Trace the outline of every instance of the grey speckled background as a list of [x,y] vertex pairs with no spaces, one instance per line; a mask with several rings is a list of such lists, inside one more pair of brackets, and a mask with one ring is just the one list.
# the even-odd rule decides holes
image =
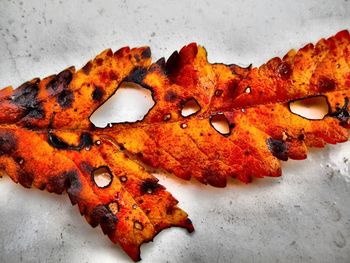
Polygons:
[[[71,65],[82,66],[88,60],[107,47],[115,49],[127,45],[133,46],[150,45],[155,59],[168,55],[193,40],[206,46],[210,61],[258,65],[275,56],[282,56],[289,50],[334,34],[341,29],[350,28],[350,1],[336,0],[320,1],[111,1],[76,0],[72,1],[14,1],[0,0],[0,86],[17,85],[36,76],[42,77],[59,71]],[[283,164],[284,176],[280,178],[259,180],[247,186],[234,181],[225,189],[215,189],[203,186],[195,182],[183,182],[175,178],[159,175],[160,179],[179,200],[181,206],[188,212],[196,227],[196,231],[192,236],[179,229],[170,229],[163,232],[152,243],[144,245],[142,249],[143,262],[342,262],[350,262],[350,186],[349,163],[350,157],[349,142],[319,150],[313,150],[306,161],[289,161]],[[112,245],[99,229],[92,229],[79,214],[76,207],[71,206],[66,195],[58,196],[34,190],[28,190],[14,184],[5,176],[0,181],[0,263],[29,262],[131,262],[118,246]]]

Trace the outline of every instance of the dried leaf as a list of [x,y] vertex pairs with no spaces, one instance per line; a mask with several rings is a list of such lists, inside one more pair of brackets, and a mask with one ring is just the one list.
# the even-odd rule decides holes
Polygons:
[[[73,68],[68,69],[55,76],[51,76],[40,81],[36,79],[24,84],[16,90],[9,88],[3,89],[0,94],[0,167],[15,181],[26,187],[34,187],[59,194],[66,190],[73,204],[78,204],[80,212],[94,228],[100,224],[103,231],[114,243],[118,243],[134,261],[140,260],[140,245],[153,239],[155,235],[164,229],[173,226],[185,227],[191,233],[194,228],[186,213],[177,207],[177,200],[159,184],[157,179],[136,162],[132,160],[108,137],[96,132],[89,120],[89,115],[115,91],[115,87],[139,66],[146,67],[150,64],[149,48],[131,49],[125,48],[113,53],[108,50],[86,65],[82,70],[75,72]],[[110,182],[104,187],[99,187],[94,178],[102,171],[110,176]]]
[[[188,45],[179,52],[175,52],[166,62],[162,59],[150,66],[147,73],[139,74],[133,80],[139,84],[152,90],[156,104],[142,122],[120,125],[97,132],[109,136],[129,152],[150,166],[163,169],[184,179],[188,179],[192,176],[203,183],[224,188],[228,177],[235,177],[244,182],[250,182],[252,177],[281,176],[280,160],[295,159],[306,159],[307,147],[322,147],[327,143],[347,142],[349,123],[348,100],[350,93],[350,57],[349,32],[343,31],[333,37],[320,40],[314,47],[311,43],[298,51],[291,50],[283,59],[275,58],[258,68],[242,68],[236,65],[212,64],[208,63],[205,49],[195,44]],[[289,106],[294,100],[322,96],[328,101],[330,111],[322,120],[309,120],[290,111]],[[230,130],[229,134],[221,134],[212,127],[211,119],[221,114],[227,120]],[[202,110],[186,118],[181,115],[181,108],[187,101],[195,99]]]
[[[243,68],[236,65],[212,64],[208,63],[205,49],[193,43],[172,54],[168,60],[161,59],[151,65],[149,48],[130,49],[124,48],[114,53],[110,50],[105,51],[76,72],[71,68],[42,80],[35,79],[14,90],[10,87],[0,91],[0,167],[15,181],[26,187],[35,187],[57,193],[67,191],[73,204],[78,204],[81,213],[93,227],[99,225],[114,243],[118,243],[135,260],[139,260],[139,249],[141,244],[150,240],[163,229],[172,226],[182,226],[193,232],[193,227],[186,214],[177,205],[177,201],[143,168],[142,163],[155,168],[159,168],[184,179],[194,177],[201,182],[218,187],[225,187],[228,177],[235,177],[244,182],[250,182],[252,177],[281,176],[280,160],[306,158],[307,147],[321,147],[328,143],[347,142],[349,123],[348,99],[350,94],[350,37],[348,31],[342,31],[333,37],[321,40],[315,45],[310,44],[297,51],[291,50],[283,59],[275,58],[258,68]],[[133,82],[151,90],[155,104],[142,121],[114,125],[103,129],[95,128],[88,117],[113,94],[123,81]],[[291,112],[290,105],[294,101],[323,95],[329,106],[329,112],[322,120],[310,120]],[[183,108],[190,101],[196,101],[197,111],[187,116],[181,114]],[[217,117],[226,123],[228,132],[221,133],[215,129],[214,121]],[[97,186],[97,176],[103,177],[104,187]]]

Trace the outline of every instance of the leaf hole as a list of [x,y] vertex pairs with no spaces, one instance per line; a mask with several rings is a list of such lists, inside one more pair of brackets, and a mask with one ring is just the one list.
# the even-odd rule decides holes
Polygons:
[[224,114],[217,114],[210,117],[210,123],[213,128],[218,132],[223,135],[229,135],[231,132],[231,128],[233,128],[233,125],[229,123],[229,122]]
[[163,121],[169,121],[171,119],[171,115],[169,112],[167,115],[166,113],[163,117]]
[[115,93],[107,100],[91,115],[90,120],[95,126],[100,128],[104,128],[108,125],[114,123],[131,123],[142,120],[152,108],[156,104],[152,96],[152,92],[138,84],[130,82],[123,82],[119,87]]
[[122,175],[124,176],[120,176],[119,178],[122,183],[124,183],[128,180],[127,177],[128,176]]
[[247,86],[244,92],[248,94],[252,93],[251,92],[251,87],[249,86]]
[[142,231],[143,229],[144,228],[142,223],[137,220],[135,221],[134,222],[134,228],[138,230]]
[[201,108],[198,102],[194,99],[191,99],[187,101],[186,102],[183,106],[181,111],[181,115],[184,117],[188,117],[195,114],[200,111]]
[[92,172],[94,183],[100,188],[105,188],[109,186],[111,184],[112,180],[112,176],[111,172],[108,167],[104,166],[101,166],[93,171],[93,174]]
[[120,208],[119,209],[119,205],[118,202],[112,202],[110,203],[109,203],[108,207],[110,211],[114,214],[117,214],[118,213]]
[[188,127],[187,123],[183,123],[179,126],[183,129],[186,129]]
[[325,96],[314,96],[316,97],[312,97],[293,101],[289,102],[289,108],[291,112],[300,116],[307,119],[314,120],[320,120],[322,119],[329,113],[330,109],[327,99]]

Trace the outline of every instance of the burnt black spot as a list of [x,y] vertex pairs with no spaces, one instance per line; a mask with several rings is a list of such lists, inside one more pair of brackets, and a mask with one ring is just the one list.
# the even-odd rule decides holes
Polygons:
[[65,173],[61,176],[63,176],[67,178],[66,183],[67,192],[68,194],[72,204],[75,205],[79,200],[79,196],[82,189],[82,184],[79,177],[78,172],[73,170]]
[[107,56],[112,57],[113,55],[113,51],[110,49],[109,49],[106,54]]
[[235,80],[234,80],[230,82],[227,88],[227,94],[226,94],[228,98],[235,98],[237,96],[238,82]]
[[41,119],[45,117],[45,112],[41,103],[39,103],[35,108],[31,108],[26,115],[27,118]]
[[119,147],[121,151],[125,150],[125,146],[122,144],[120,144]]
[[56,100],[62,108],[70,108],[74,99],[74,95],[72,91],[70,90],[69,89],[69,85],[73,77],[73,75],[69,69],[63,71],[54,77],[46,86],[46,88],[51,94],[52,95],[56,96]]
[[45,190],[46,186],[47,185],[43,182],[40,183],[40,184],[36,186],[38,189],[42,191]]
[[85,173],[87,174],[91,174],[93,172],[94,168],[91,164],[86,161],[82,161],[79,165],[80,170]]
[[318,86],[321,92],[328,92],[334,90],[336,86],[336,84],[333,80],[326,77],[320,77],[318,81]]
[[281,160],[286,161],[288,160],[288,150],[287,146],[285,142],[281,140],[277,140],[272,138],[270,138],[266,140],[267,145],[271,153],[277,158]]
[[54,94],[58,94],[67,89],[71,81],[73,76],[70,70],[68,69],[63,71],[57,75],[46,85],[46,89],[50,92]]
[[192,222],[188,217],[186,220],[186,224],[187,226],[186,227],[189,233],[191,233],[195,230],[194,229]]
[[2,130],[0,130],[0,155],[5,154],[11,155],[16,149],[17,147],[17,142],[15,137],[14,134],[8,131]]
[[103,89],[101,87],[95,86],[95,88],[92,94],[92,96],[93,100],[97,101],[101,100],[102,96],[103,98],[104,93]]
[[207,183],[215,187],[217,187],[222,188],[226,186],[227,182],[227,181],[226,177],[220,174],[212,167],[208,167],[202,172],[203,177]]
[[166,61],[164,57],[160,58],[159,60],[157,60],[156,64],[160,67],[164,69],[165,69],[166,65]]
[[48,127],[48,129],[52,129],[53,127],[54,120],[56,115],[56,112],[52,112],[54,113],[50,116]]
[[297,138],[299,141],[303,141],[305,139],[305,135],[303,134],[299,134]]
[[91,70],[93,65],[91,61],[89,61],[82,69],[82,70],[87,76],[89,74]]
[[292,69],[290,64],[286,62],[282,62],[277,68],[277,73],[284,79],[288,79],[290,78],[292,73]]
[[30,82],[26,82],[16,89],[15,88],[14,94],[11,99],[13,103],[19,106],[26,108],[34,107],[37,103],[37,96],[39,92],[39,85],[38,87],[39,80],[37,80],[32,83]]
[[70,90],[63,90],[56,98],[56,99],[60,106],[64,109],[70,108],[71,107],[74,100],[74,95],[72,91]]
[[174,91],[170,90],[165,94],[165,95],[164,99],[169,102],[173,102],[177,99],[177,95]]
[[93,145],[93,141],[90,134],[88,133],[82,133],[80,137],[80,141],[79,145],[75,146],[74,145],[70,145],[63,141],[61,139],[51,132],[48,132],[48,141],[50,145],[57,149],[66,150],[74,150],[79,151],[83,149],[84,148],[88,148],[92,146]]
[[116,224],[118,221],[117,217],[108,209],[103,205],[99,205],[94,208],[92,213],[91,216],[91,220],[90,224],[94,227],[96,227],[99,223],[105,235],[112,234],[116,229]]
[[147,47],[142,53],[142,55],[141,53],[142,58],[147,59],[151,57],[151,51],[149,47]]
[[137,54],[134,55],[136,62],[138,62],[139,64],[140,60],[140,56]]
[[85,147],[91,147],[93,145],[93,141],[90,134],[85,132],[86,133],[82,133],[80,139],[80,144],[78,146],[79,149],[81,149]]
[[171,215],[174,214],[175,210],[174,206],[172,205],[170,205],[166,207],[166,213],[167,215]]
[[344,105],[340,108],[341,107],[336,107],[336,111],[335,111],[331,113],[330,112],[330,116],[336,118],[340,121],[340,125],[344,126],[348,124],[350,116],[348,106],[349,102],[349,98],[347,97],[345,97]]
[[178,52],[176,51],[172,53],[172,54],[168,59],[166,63],[166,73],[170,75],[175,74],[177,73],[179,69],[181,64],[180,61],[180,56]]
[[103,63],[103,59],[101,58],[97,58],[96,60],[96,64],[99,66],[101,66]]
[[42,104],[37,98],[39,92],[39,88],[38,83],[39,83],[39,79],[37,79],[32,82],[27,82],[23,84],[14,91],[14,95],[11,98],[12,103],[16,104],[18,106],[22,107],[24,110],[24,116],[31,118],[39,119],[45,117],[45,113]]
[[50,176],[48,179],[47,189],[49,192],[53,192],[59,194],[63,193],[64,189],[65,190],[67,178],[67,174],[66,173],[62,173],[62,174],[55,176]]
[[147,69],[143,67],[136,67],[129,75],[126,79],[127,81],[134,82],[138,84],[141,84],[143,80],[147,74]]
[[49,144],[55,148],[60,149],[69,149],[69,145],[66,143],[62,141],[62,140],[52,133],[49,132],[48,135],[48,140]]
[[22,170],[19,171],[18,181],[23,187],[30,188],[32,185],[34,179],[33,174],[25,172]]
[[161,69],[160,70],[163,74],[166,70],[166,62],[164,57],[162,57],[153,64],[151,66],[149,70],[151,72],[157,69]]
[[164,189],[164,187],[159,184],[158,184],[157,180],[151,179],[147,179],[141,184],[140,189],[140,191],[142,195],[147,194],[152,194],[159,189]]
[[90,223],[92,227],[96,227],[100,223],[101,219],[105,214],[109,213],[108,209],[104,206],[103,205],[99,205],[94,208],[91,215],[91,221]]
[[112,70],[110,71],[109,72],[109,78],[112,80],[118,80],[118,74]]
[[108,235],[114,233],[116,228],[116,223],[118,222],[118,218],[113,213],[109,213],[102,217],[102,218],[100,222],[101,227],[104,233],[104,234]]

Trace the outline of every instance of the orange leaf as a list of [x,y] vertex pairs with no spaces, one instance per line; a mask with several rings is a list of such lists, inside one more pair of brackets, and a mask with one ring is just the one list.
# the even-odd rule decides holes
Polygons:
[[[163,229],[172,226],[186,227],[191,233],[193,227],[185,212],[177,207],[177,201],[158,183],[156,178],[144,169],[143,164],[164,170],[184,179],[194,177],[201,182],[218,187],[225,187],[228,177],[235,177],[244,182],[250,182],[252,177],[281,176],[280,160],[306,158],[307,147],[321,147],[328,143],[344,142],[348,139],[349,117],[348,105],[350,93],[350,37],[348,31],[342,31],[333,37],[321,40],[315,45],[310,44],[297,51],[291,50],[283,59],[275,58],[258,68],[242,68],[236,65],[210,64],[204,48],[193,43],[172,54],[168,61],[163,58],[152,64],[150,49],[145,47],[135,49],[123,48],[114,53],[108,49],[78,71],[72,68],[41,80],[35,79],[14,90],[10,87],[0,90],[0,167],[15,181],[26,187],[34,187],[56,193],[67,192],[73,204],[78,204],[81,213],[93,227],[101,225],[103,231],[115,243],[119,243],[132,259],[140,260],[140,245],[150,240]],[[88,118],[110,97],[124,81],[133,82],[151,90],[155,104],[142,121],[118,124],[102,129],[95,127]],[[310,103],[314,101],[325,101],[327,109],[326,115],[316,120],[305,118],[291,108],[296,104]],[[182,110],[189,101],[197,107],[196,112],[186,115],[182,114]],[[226,131],[219,130],[215,124],[223,121]]]

